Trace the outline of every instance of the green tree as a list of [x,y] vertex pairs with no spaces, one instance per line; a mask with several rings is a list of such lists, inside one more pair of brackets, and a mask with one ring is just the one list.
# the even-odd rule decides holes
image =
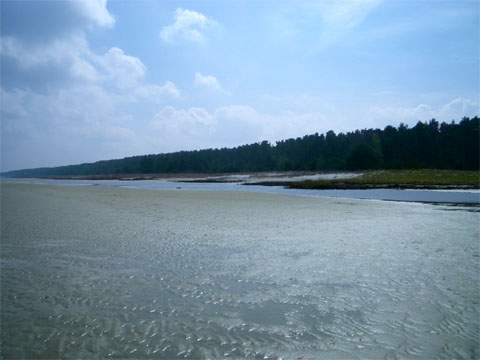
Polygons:
[[354,147],[349,155],[347,159],[347,168],[351,170],[356,170],[375,169],[380,167],[381,163],[381,158],[378,152],[370,146],[366,144],[359,144]]

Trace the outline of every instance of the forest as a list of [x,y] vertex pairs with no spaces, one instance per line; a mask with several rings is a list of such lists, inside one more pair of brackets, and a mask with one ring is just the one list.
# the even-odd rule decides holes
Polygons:
[[259,172],[264,171],[317,171],[383,169],[442,169],[479,170],[480,136],[480,117],[464,118],[460,122],[440,123],[434,119],[427,122],[419,122],[412,128],[402,123],[398,127],[387,126],[383,129],[364,129],[346,133],[329,131],[325,134],[315,134],[279,141],[273,144],[266,141],[230,148],[208,149],[136,156],[113,160],[105,160],[92,163],[45,168],[19,170],[2,173],[7,177],[58,177],[125,174],[199,173]]

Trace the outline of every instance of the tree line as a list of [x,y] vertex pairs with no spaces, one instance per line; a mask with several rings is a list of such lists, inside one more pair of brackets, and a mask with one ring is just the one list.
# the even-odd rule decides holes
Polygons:
[[185,173],[211,173],[307,170],[311,171],[385,169],[408,169],[423,168],[479,170],[479,158],[480,120],[477,116],[472,118],[465,117],[460,122],[440,123],[434,119],[427,122],[418,122],[413,128],[401,123],[398,127],[388,126],[383,129],[366,129],[337,134],[333,131],[329,131],[325,134],[315,134],[279,141],[272,145],[266,141],[230,148],[209,149],[137,156],[66,166],[20,170],[4,173],[3,176],[20,177],[76,176],[136,174]]

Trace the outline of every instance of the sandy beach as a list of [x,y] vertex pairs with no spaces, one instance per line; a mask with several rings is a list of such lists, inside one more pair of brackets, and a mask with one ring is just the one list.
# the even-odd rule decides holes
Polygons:
[[298,197],[247,192],[125,189],[89,186],[78,187],[2,183],[1,188],[1,291],[2,357],[7,358],[203,358],[242,357],[263,359],[296,358],[310,359],[327,358],[475,358],[479,356],[478,340],[479,334],[479,213],[466,208],[378,201]]

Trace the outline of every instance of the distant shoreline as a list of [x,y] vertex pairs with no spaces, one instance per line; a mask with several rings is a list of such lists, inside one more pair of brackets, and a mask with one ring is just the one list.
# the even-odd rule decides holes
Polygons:
[[[265,171],[263,172],[245,172],[223,173],[156,173],[150,174],[146,173],[126,174],[110,174],[88,175],[78,175],[27,177],[26,178],[56,179],[57,180],[126,180],[130,181],[141,180],[166,180],[177,181],[200,182],[242,182],[251,179],[276,179],[280,181],[283,179],[293,179],[299,177],[308,177],[322,175],[328,176],[333,175],[343,178],[345,174],[354,174],[361,175],[363,172],[329,171]],[[17,178],[15,177],[4,177],[7,178]]]
[[62,176],[40,177],[44,179],[65,180],[104,180],[137,181],[162,180],[167,181],[197,183],[236,183],[244,185],[275,186],[281,186],[294,189],[353,190],[384,189],[458,190],[480,189],[480,171],[450,170],[420,169],[422,170],[383,170],[359,172],[318,172],[308,171],[233,173],[189,173],[167,174],[117,174],[82,176]]
[[246,185],[277,186],[285,186],[289,188],[296,189],[337,190],[359,190],[382,189],[417,190],[465,190],[480,189],[480,186],[462,185],[426,185],[404,184],[359,184],[337,183],[328,184],[315,187],[311,187],[303,183],[287,183],[265,182],[261,182],[257,183],[243,184]]
[[288,188],[305,189],[347,189],[351,190],[372,189],[415,189],[430,190],[480,189],[480,171],[423,169],[417,170],[383,170],[366,172],[360,176],[346,179],[316,180],[310,180],[288,184]]

